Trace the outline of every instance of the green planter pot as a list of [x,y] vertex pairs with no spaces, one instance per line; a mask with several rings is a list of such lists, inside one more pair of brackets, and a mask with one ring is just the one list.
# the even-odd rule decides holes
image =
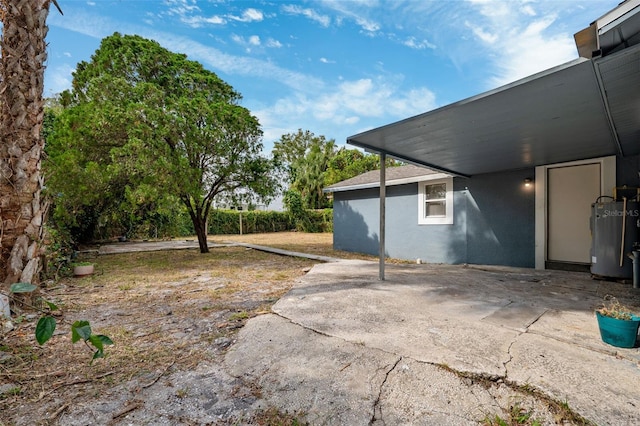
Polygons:
[[602,340],[610,345],[623,348],[633,348],[636,343],[637,335],[640,324],[640,317],[632,315],[632,320],[623,320],[605,316],[596,311],[596,314]]

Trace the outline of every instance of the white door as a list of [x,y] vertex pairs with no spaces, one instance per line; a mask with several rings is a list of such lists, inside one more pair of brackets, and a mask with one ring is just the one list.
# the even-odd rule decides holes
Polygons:
[[591,232],[589,224],[591,212],[591,206],[601,194],[601,163],[594,163],[563,167],[548,168],[547,185],[548,226],[547,231],[547,260],[556,262],[590,263]]

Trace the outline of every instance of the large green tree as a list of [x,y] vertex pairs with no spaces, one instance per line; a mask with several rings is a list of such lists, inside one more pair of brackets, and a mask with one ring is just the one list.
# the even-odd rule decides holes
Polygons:
[[[327,140],[324,136],[317,136],[307,130],[300,129],[295,133],[284,134],[279,140],[274,143],[273,156],[284,172],[283,180],[288,183],[289,189],[299,194],[304,207],[314,209],[329,207],[329,200],[323,192],[323,188],[338,182],[351,178],[368,171],[380,169],[379,156],[365,153],[357,149],[337,148],[334,139]],[[401,163],[388,157],[386,167],[392,167],[401,165]]]
[[75,72],[71,91],[62,94],[61,101],[64,107],[48,140],[49,163],[47,167],[50,191],[56,198],[57,208],[72,213],[97,223],[107,220],[122,208],[122,203],[152,205],[167,197],[178,198],[188,211],[197,235],[201,252],[207,252],[207,220],[214,198],[224,196],[267,199],[274,195],[276,187],[272,162],[262,155],[262,132],[257,119],[245,108],[239,105],[242,96],[214,73],[204,69],[201,64],[187,59],[185,55],[171,52],[152,41],[141,37],[115,34],[104,39],[90,61],[79,63]]
[[[378,155],[365,153],[356,149],[349,149],[342,147],[338,151],[328,162],[324,185],[328,186],[356,176],[369,171],[380,169],[380,160]],[[395,167],[403,164],[391,158],[386,158],[386,167]]]
[[285,172],[284,180],[289,183],[289,189],[297,192],[301,195],[306,208],[316,209],[328,207],[329,203],[327,198],[323,192],[325,185],[325,177],[329,161],[335,156],[336,148],[334,139],[327,140],[324,136],[315,136],[311,131],[299,129],[296,133],[285,134],[279,140],[274,143],[273,154],[274,159],[282,166]]

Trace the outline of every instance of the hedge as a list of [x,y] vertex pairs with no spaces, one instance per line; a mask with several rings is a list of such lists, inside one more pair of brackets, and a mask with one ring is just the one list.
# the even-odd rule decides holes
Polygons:
[[292,217],[288,212],[262,211],[213,210],[210,215],[208,226],[208,233],[211,235],[240,234],[240,218],[242,218],[242,234],[278,232],[298,230],[304,232],[332,232],[333,228],[333,216],[332,209],[325,209],[323,210],[307,210],[304,220]]
[[268,211],[246,211],[224,210],[213,210],[209,217],[208,230],[209,234],[215,235],[228,234],[240,234],[240,220],[242,220],[242,234],[286,231],[294,228],[291,220],[287,214],[282,212]]

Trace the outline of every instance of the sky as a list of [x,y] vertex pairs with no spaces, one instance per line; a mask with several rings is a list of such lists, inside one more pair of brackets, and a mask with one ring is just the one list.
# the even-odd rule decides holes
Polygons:
[[71,87],[72,74],[78,62],[91,60],[91,56],[99,47],[101,39],[115,33],[134,34],[156,41],[171,51],[185,54],[219,76],[243,96],[242,104],[258,118],[264,132],[263,143],[267,153],[281,136],[302,129],[344,145],[349,136],[438,108],[578,58],[573,35],[616,6],[620,0],[307,0],[273,1],[227,0],[58,0],[63,16],[52,5],[49,17],[48,56],[45,78],[45,96],[49,97]]

